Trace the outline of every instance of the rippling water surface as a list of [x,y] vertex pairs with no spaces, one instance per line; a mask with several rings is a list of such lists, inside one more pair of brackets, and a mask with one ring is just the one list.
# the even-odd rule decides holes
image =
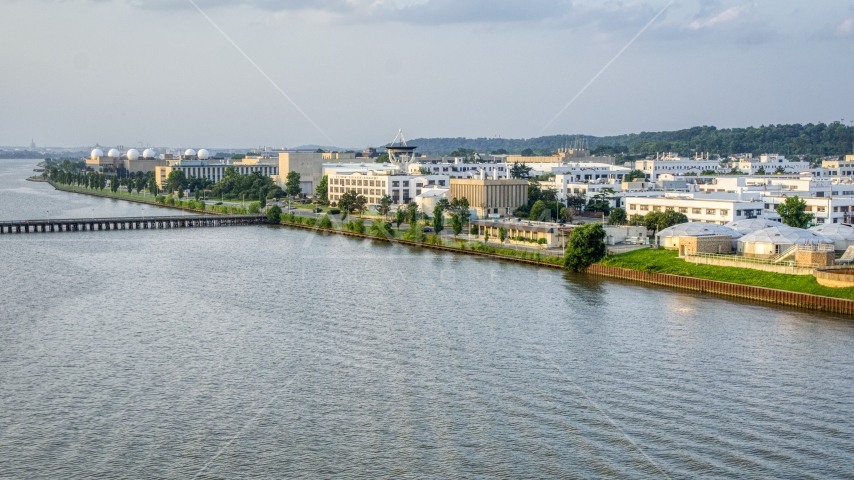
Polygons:
[[[212,229],[0,235],[0,477],[7,478],[483,477],[670,478],[852,478],[854,471],[854,326],[848,318],[787,310],[525,266],[274,227],[237,227]],[[0,161],[0,219],[30,217],[44,206],[74,215],[91,208],[103,209],[103,215],[134,214],[139,206],[54,191],[47,185],[18,182],[30,164]]]

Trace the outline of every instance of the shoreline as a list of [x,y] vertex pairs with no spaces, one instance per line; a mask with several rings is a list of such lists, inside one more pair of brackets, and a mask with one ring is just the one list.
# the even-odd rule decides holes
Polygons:
[[[594,264],[586,268],[583,273],[587,274],[685,290],[776,305],[848,315],[854,315],[854,300],[783,290],[669,274],[649,273],[637,270]],[[535,266],[564,269],[563,264],[494,253],[394,238],[389,238],[335,229],[328,229],[306,224],[287,222],[283,220],[276,225],[329,234],[338,234],[358,238],[368,239],[417,247],[507,261]],[[122,200],[193,212],[218,215],[218,212],[201,211],[197,210],[93,192],[84,192],[62,188],[52,182],[48,181],[55,189],[71,193],[79,193],[118,200]]]

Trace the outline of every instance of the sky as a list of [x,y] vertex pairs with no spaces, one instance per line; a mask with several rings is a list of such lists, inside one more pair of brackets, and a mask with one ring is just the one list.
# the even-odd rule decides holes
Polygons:
[[522,138],[558,134],[609,135],[713,125],[721,128],[854,119],[854,1],[599,0],[0,0],[0,145],[77,146],[168,146],[201,148],[256,147],[282,148],[308,144],[361,148],[389,143],[401,128],[406,137],[487,137]]

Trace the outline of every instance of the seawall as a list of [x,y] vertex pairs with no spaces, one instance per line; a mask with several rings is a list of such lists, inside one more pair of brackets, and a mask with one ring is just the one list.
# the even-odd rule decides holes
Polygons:
[[666,274],[650,273],[627,269],[600,265],[592,265],[586,269],[587,273],[613,278],[619,278],[644,283],[679,288],[694,291],[752,300],[781,305],[850,315],[854,314],[854,301],[849,300],[774,289]]

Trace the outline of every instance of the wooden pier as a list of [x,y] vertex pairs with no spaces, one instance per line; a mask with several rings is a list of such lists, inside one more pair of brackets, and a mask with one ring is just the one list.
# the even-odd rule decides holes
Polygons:
[[214,216],[163,216],[141,217],[94,218],[86,219],[52,219],[30,220],[0,221],[0,234],[21,233],[34,233],[91,231],[162,229],[256,225],[267,223],[265,215],[216,215]]

